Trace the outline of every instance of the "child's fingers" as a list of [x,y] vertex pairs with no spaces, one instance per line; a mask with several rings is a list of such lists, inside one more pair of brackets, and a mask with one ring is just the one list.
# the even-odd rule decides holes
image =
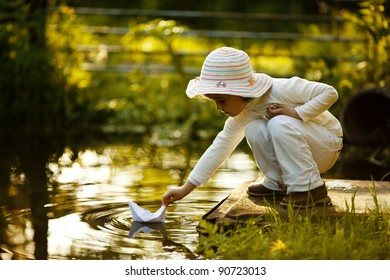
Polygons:
[[175,200],[173,196],[172,196],[165,198],[163,201],[164,205],[168,205],[174,202]]
[[166,206],[169,204],[169,198],[164,198],[162,199],[162,203],[165,207]]
[[164,205],[167,205],[173,202],[173,197],[170,193],[169,191],[163,195],[162,201]]
[[163,195],[163,204],[166,205],[170,204],[177,200],[176,197],[177,196],[176,191],[176,187],[169,187],[168,191]]
[[267,114],[271,117],[276,116],[274,115],[278,115],[280,107],[278,107],[278,104],[271,104],[273,105],[269,105],[267,108]]

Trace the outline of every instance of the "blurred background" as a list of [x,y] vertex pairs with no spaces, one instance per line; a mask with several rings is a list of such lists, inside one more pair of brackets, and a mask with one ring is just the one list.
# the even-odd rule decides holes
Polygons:
[[[254,70],[276,77],[301,77],[330,84],[339,91],[339,101],[329,110],[342,121],[345,134],[345,146],[341,157],[334,168],[324,176],[330,178],[373,180],[389,180],[390,96],[389,90],[390,74],[389,56],[390,50],[389,16],[390,2],[383,0],[266,1],[234,0],[185,1],[173,0],[62,1],[48,0],[0,1],[0,257],[8,258],[123,258],[120,254],[97,253],[96,246],[87,252],[60,253],[51,246],[49,222],[76,213],[82,216],[92,205],[99,206],[97,213],[103,212],[108,224],[100,224],[93,218],[91,224],[97,228],[128,230],[131,221],[124,202],[129,198],[144,202],[145,206],[157,206],[168,185],[181,185],[196,161],[222,127],[226,118],[216,111],[213,104],[188,99],[184,93],[188,80],[199,75],[204,58],[211,51],[224,45],[245,50],[250,56]],[[245,142],[213,178],[209,185],[189,207],[200,208],[183,228],[190,230],[201,215],[241,183],[261,177]],[[171,220],[176,227],[182,210],[178,205]],[[195,239],[186,240],[181,232],[175,240],[190,246]],[[131,256],[146,257],[132,252]],[[62,231],[60,227],[51,237]],[[78,239],[71,234],[70,240]],[[84,236],[88,243],[92,239]]]

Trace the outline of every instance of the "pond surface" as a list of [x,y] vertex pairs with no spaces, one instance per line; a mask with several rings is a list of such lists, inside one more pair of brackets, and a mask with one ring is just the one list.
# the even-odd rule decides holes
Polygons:
[[[11,172],[9,186],[0,186],[3,190],[2,209],[1,244],[0,259],[198,259],[202,257],[196,254],[198,235],[196,228],[202,216],[243,182],[256,179],[259,174],[253,161],[248,154],[242,151],[236,151],[214,176],[208,185],[199,188],[182,201],[168,206],[164,224],[144,224],[133,222],[128,205],[129,199],[154,212],[161,206],[161,197],[169,186],[179,186],[199,156],[179,146],[165,147],[128,143],[126,144],[107,144],[96,149],[88,148],[77,153],[66,147],[56,160],[46,164],[46,169],[49,174],[48,182],[40,189],[35,186],[28,186],[28,180],[25,173]],[[37,179],[30,179],[37,184]]]
[[[187,144],[177,144],[173,142],[145,141],[135,138],[126,139],[119,141],[97,141],[85,144],[80,143],[81,137],[67,143],[51,139],[14,137],[12,141],[7,138],[0,139],[0,146],[10,148],[0,150],[0,259],[187,259],[202,259],[197,253],[198,235],[196,228],[202,216],[209,211],[243,182],[252,181],[261,176],[245,143],[239,147],[215,174],[207,185],[198,188],[186,198],[167,207],[166,218],[164,224],[151,224],[147,225],[133,222],[128,202],[130,200],[153,212],[161,206],[161,197],[169,186],[180,186],[209,142],[187,141]],[[369,175],[374,171],[373,165],[358,165],[356,160],[352,160],[353,164],[339,164],[325,178],[349,178],[345,175],[356,174],[351,179],[370,179]],[[385,174],[384,170],[380,169],[378,174]]]

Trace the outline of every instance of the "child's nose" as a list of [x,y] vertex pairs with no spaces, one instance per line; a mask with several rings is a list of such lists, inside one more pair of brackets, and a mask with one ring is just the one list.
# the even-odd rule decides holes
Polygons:
[[218,111],[222,111],[223,109],[223,108],[222,104],[218,103],[216,104],[216,108]]

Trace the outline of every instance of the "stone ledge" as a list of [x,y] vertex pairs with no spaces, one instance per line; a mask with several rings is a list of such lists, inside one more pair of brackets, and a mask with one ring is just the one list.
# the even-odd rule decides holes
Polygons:
[[[347,212],[353,212],[359,214],[367,214],[378,206],[381,211],[390,211],[390,182],[386,181],[338,180],[334,179],[326,179],[325,181],[328,188],[328,194],[332,200],[332,205],[310,208],[310,214],[313,218],[324,217],[329,217],[334,218],[341,217]],[[277,215],[282,218],[288,217],[288,210],[280,205],[281,198],[262,198],[249,196],[246,192],[248,183],[245,183],[236,189],[225,199],[204,215],[202,219],[208,221],[215,223],[221,223],[225,222],[232,223],[242,222],[250,218],[259,217],[266,217],[270,215]],[[308,213],[308,209],[304,209],[294,210],[299,214],[303,215]]]

